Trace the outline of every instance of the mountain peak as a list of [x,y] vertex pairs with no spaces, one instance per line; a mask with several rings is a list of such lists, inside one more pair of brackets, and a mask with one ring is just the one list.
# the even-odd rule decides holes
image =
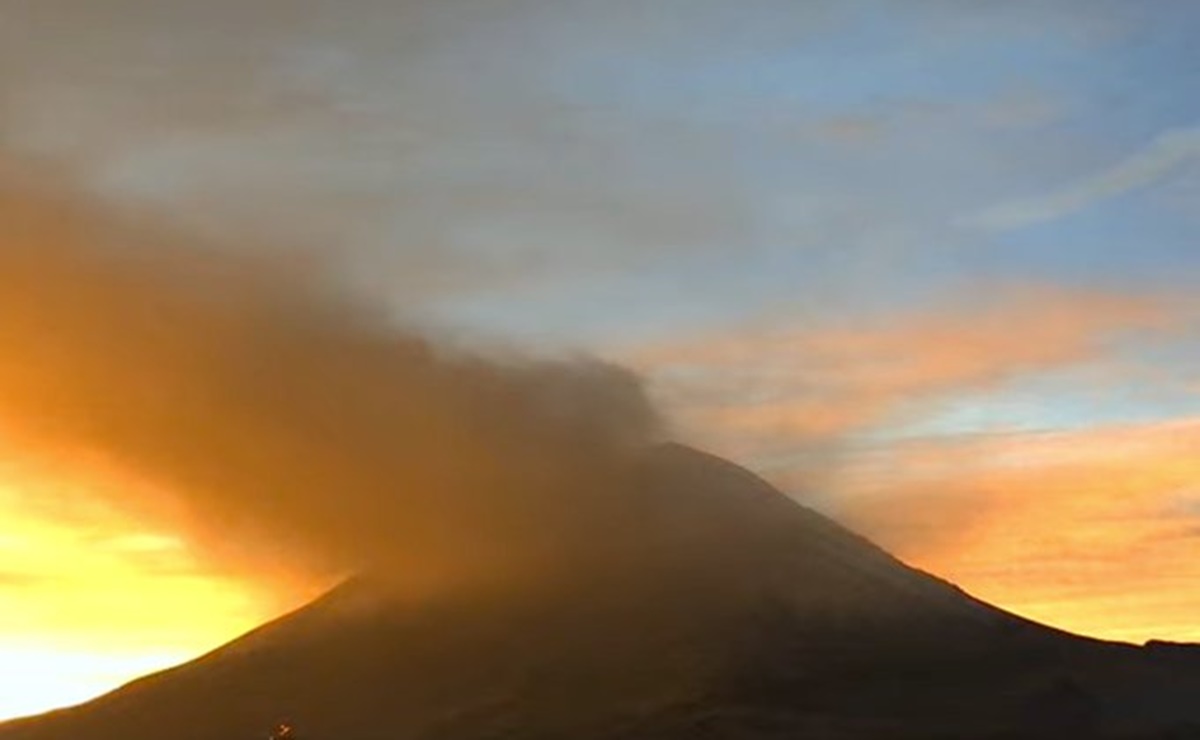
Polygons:
[[1162,726],[1191,717],[1190,693],[1200,688],[1197,661],[1078,639],[1014,617],[971,598],[952,586],[906,566],[863,539],[800,505],[737,465],[680,445],[664,445],[650,452],[625,481],[606,517],[590,530],[598,540],[575,550],[544,580],[413,598],[389,572],[371,572],[346,582],[319,600],[192,663],[142,680],[80,708],[0,727],[0,740],[65,740],[85,737],[151,740],[168,730],[175,740],[258,737],[286,718],[302,737],[348,740],[572,737],[597,740],[712,737],[762,739],[816,735],[832,738],[1039,737],[1029,722],[1055,717],[1054,733],[1073,730],[1062,723],[1110,721],[1119,729]]

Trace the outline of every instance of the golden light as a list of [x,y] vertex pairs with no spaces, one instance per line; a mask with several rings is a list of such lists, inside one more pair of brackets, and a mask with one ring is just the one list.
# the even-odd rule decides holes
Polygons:
[[55,498],[47,485],[17,478],[10,469],[0,482],[0,719],[29,714],[86,700],[154,670],[163,669],[211,649],[271,617],[273,599],[257,588],[232,576],[207,571],[180,540],[168,533],[147,531],[111,510],[98,506],[62,511],[46,504]]
[[87,700],[139,676],[176,664],[190,656],[189,652],[131,654],[109,653],[57,647],[52,644],[21,643],[13,644],[0,643],[0,719],[34,714]]

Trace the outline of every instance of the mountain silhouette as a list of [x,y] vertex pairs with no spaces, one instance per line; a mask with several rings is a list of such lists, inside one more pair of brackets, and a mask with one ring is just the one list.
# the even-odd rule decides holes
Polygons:
[[1081,638],[1023,619],[970,597],[954,586],[903,564],[864,539],[791,500],[743,468],[680,445],[666,445],[647,455],[628,479],[630,506],[583,555],[570,555],[555,574],[507,588],[466,590],[415,602],[383,574],[365,572],[307,606],[186,665],[147,677],[80,707],[0,725],[0,740],[235,740],[278,736],[280,726],[295,740],[634,739],[1200,737],[1200,656],[1186,646],[1158,644],[1140,647]]

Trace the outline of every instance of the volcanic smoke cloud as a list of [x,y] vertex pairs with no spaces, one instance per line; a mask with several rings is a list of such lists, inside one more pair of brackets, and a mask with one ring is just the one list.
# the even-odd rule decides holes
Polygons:
[[163,526],[180,527],[196,546],[225,562],[262,567],[269,561],[330,575],[382,564],[414,578],[498,574],[557,559],[565,544],[599,536],[594,530],[611,500],[611,475],[657,434],[657,420],[634,375],[593,360],[519,361],[508,357],[488,362],[397,327],[396,319],[324,271],[257,250],[181,242],[162,229],[114,217],[76,197],[30,196],[27,186],[0,182],[0,212],[5,228],[0,247],[0,431],[10,451],[56,462],[98,461],[127,485],[107,486],[122,506]]

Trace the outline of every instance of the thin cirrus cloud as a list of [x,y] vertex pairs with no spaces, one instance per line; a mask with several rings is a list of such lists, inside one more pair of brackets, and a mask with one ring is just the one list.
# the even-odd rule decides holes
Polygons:
[[985,210],[969,219],[968,223],[991,230],[1002,231],[1022,228],[1056,220],[1084,210],[1125,193],[1150,185],[1185,167],[1200,162],[1200,126],[1170,130],[1159,134],[1148,145],[1107,169],[1048,194],[1001,204]]

